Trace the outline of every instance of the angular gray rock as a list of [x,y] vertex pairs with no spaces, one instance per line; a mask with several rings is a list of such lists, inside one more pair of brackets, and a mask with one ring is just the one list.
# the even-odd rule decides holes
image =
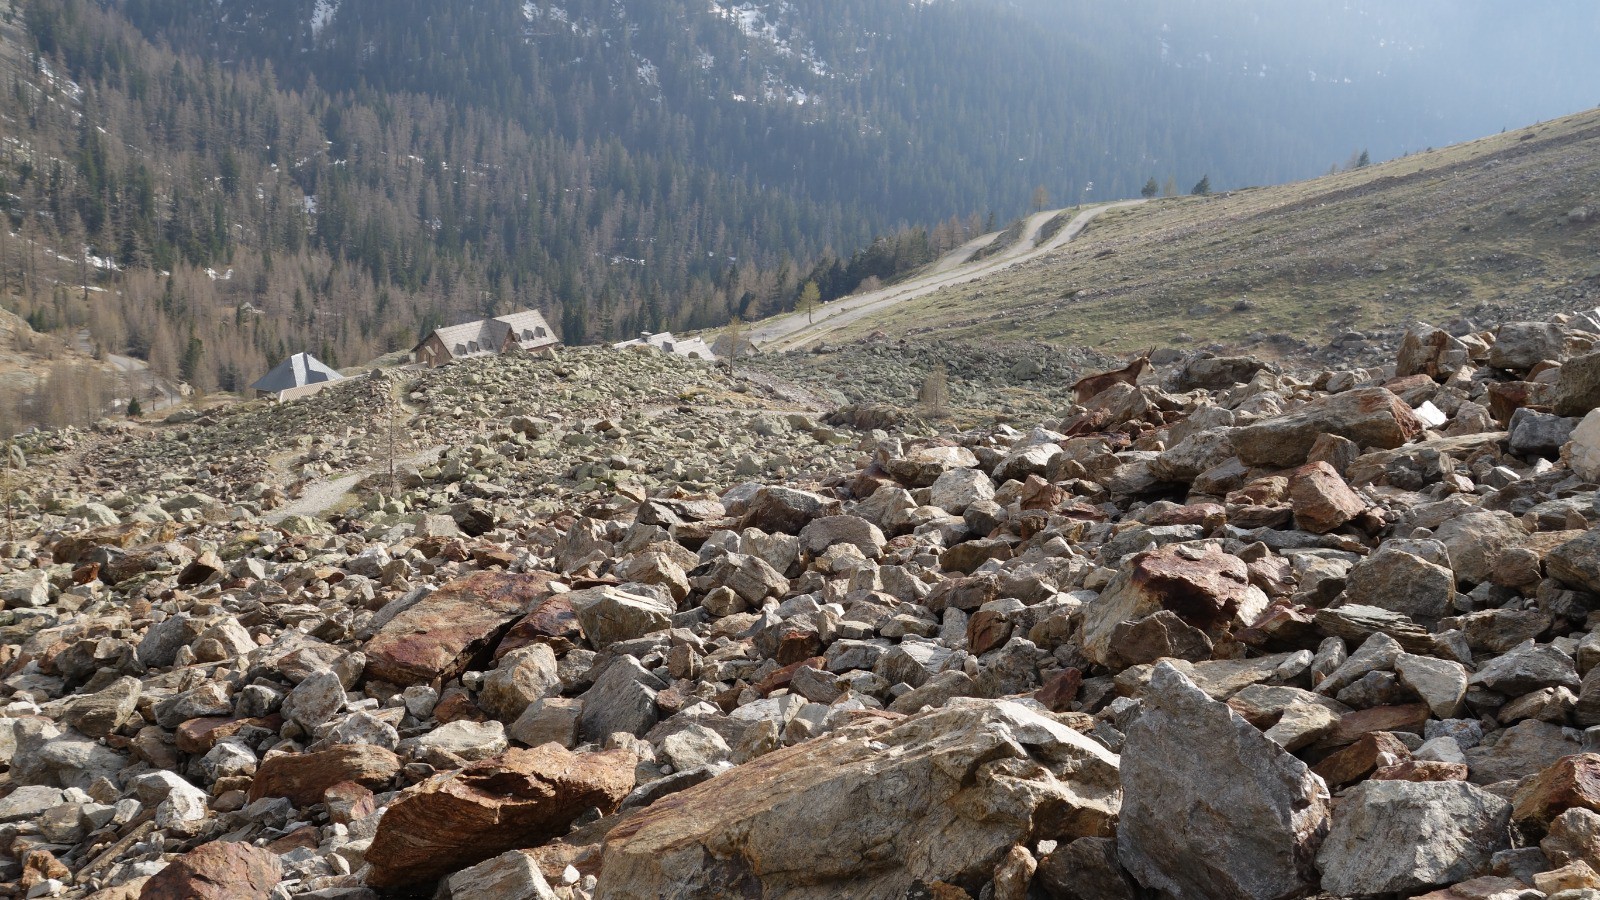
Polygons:
[[1545,565],[1550,575],[1568,585],[1591,592],[1600,593],[1600,527],[1589,531],[1551,550],[1545,557]]
[[596,896],[613,900],[731,900],[756,896],[801,900],[904,897],[916,882],[987,880],[1012,847],[1041,839],[1046,831],[1062,840],[1110,835],[1118,805],[1117,757],[1097,743],[1014,701],[956,700],[950,706],[897,721],[868,718],[801,745],[776,751],[703,783],[664,798],[624,820],[606,836]]
[[1362,782],[1344,794],[1335,810],[1330,831],[1318,855],[1323,891],[1340,896],[1406,893],[1450,884],[1486,873],[1493,854],[1510,846],[1511,803],[1463,781],[1417,782],[1386,780]]
[[620,656],[604,669],[593,685],[582,697],[583,708],[580,720],[581,735],[587,740],[601,741],[617,731],[640,736],[659,720],[654,697],[667,686],[631,656]]
[[1391,610],[1425,622],[1433,622],[1452,613],[1455,596],[1455,577],[1451,570],[1399,549],[1385,546],[1350,568],[1345,592],[1349,602]]
[[1600,406],[1600,351],[1570,359],[1562,365],[1557,383],[1553,411],[1556,416],[1581,417]]
[[1149,709],[1127,731],[1122,758],[1124,798],[1117,838],[1119,860],[1144,887],[1175,897],[1238,898],[1242,900],[1277,900],[1297,896],[1316,887],[1314,859],[1329,823],[1329,791],[1320,777],[1224,704],[1213,700],[1168,663],[1159,663],[1145,695]]
[[1489,358],[1489,363],[1492,367],[1520,372],[1526,372],[1539,362],[1549,360],[1560,362],[1566,358],[1565,336],[1561,327],[1552,322],[1507,322],[1499,327]]
[[570,592],[567,598],[583,630],[585,636],[596,649],[603,649],[616,642],[629,640],[667,628],[674,610],[665,603],[652,597],[627,592],[614,587],[603,586]]
[[1562,445],[1570,439],[1578,420],[1539,412],[1525,407],[1516,410],[1509,424],[1508,450],[1520,456],[1539,456],[1554,457]]
[[478,699],[479,704],[506,723],[514,722],[534,700],[560,693],[561,687],[556,656],[548,645],[539,643],[513,650],[502,658],[496,668],[485,677]]

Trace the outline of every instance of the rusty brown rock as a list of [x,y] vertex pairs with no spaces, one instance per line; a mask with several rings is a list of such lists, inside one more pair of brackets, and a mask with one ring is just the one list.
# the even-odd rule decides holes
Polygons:
[[177,584],[181,587],[191,587],[202,584],[225,571],[225,565],[214,551],[206,551],[186,566],[178,575]]
[[1419,760],[1414,758],[1405,760],[1397,764],[1380,768],[1371,774],[1371,780],[1400,780],[1417,782],[1428,781],[1466,781],[1468,777],[1468,766],[1463,763],[1444,762],[1433,760]]
[[[1392,734],[1384,732],[1364,734],[1353,743],[1325,758],[1311,770],[1318,775],[1333,789],[1367,778],[1380,768],[1406,760],[1411,756],[1406,744]],[[1393,757],[1393,761],[1379,759],[1386,754]]]
[[1431,714],[1427,704],[1420,703],[1391,706],[1379,706],[1344,714],[1332,733],[1317,745],[1323,747],[1338,747],[1353,743],[1365,735],[1375,732],[1407,732],[1421,734]]
[[1335,530],[1363,512],[1367,506],[1327,462],[1315,462],[1299,468],[1291,474],[1289,489],[1296,527],[1313,533],[1324,534]]
[[802,628],[793,628],[784,631],[780,638],[778,648],[774,658],[780,665],[788,666],[820,654],[824,648],[820,635],[814,629]]
[[1575,807],[1600,812],[1600,754],[1585,753],[1562,758],[1519,786],[1513,798],[1513,820],[1522,826],[1542,830],[1557,816],[1566,810]]
[[1250,582],[1245,562],[1212,548],[1176,545],[1140,553],[1124,564],[1100,597],[1085,608],[1081,632],[1085,656],[1100,665],[1112,665],[1118,662],[1115,644],[1120,623],[1138,620],[1162,610],[1168,610],[1188,625],[1214,640],[1249,625],[1267,609],[1267,596]]
[[787,688],[798,670],[802,668],[824,669],[826,661],[824,657],[817,656],[803,659],[785,666],[771,673],[754,686],[754,690],[759,694],[764,697],[777,690]]
[[1205,633],[1189,625],[1168,609],[1159,611],[1136,621],[1119,623],[1112,636],[1111,643],[1114,648],[1113,666],[1145,665],[1165,658],[1192,661],[1209,660],[1213,654],[1214,644]]
[[109,547],[127,549],[142,543],[168,541],[176,536],[177,527],[175,523],[160,524],[147,522],[133,522],[119,525],[106,526],[67,536],[56,541],[52,546],[53,560],[58,563],[76,563],[91,550],[97,547]]
[[371,787],[382,787],[398,773],[401,767],[400,759],[388,749],[364,744],[338,745],[318,752],[270,756],[261,762],[249,792],[249,799],[253,801],[265,797],[286,797],[298,807],[321,802],[325,791],[337,784],[348,781]]
[[1212,502],[1202,502],[1169,509],[1149,517],[1145,520],[1146,524],[1152,526],[1183,525],[1200,525],[1209,529],[1214,528],[1226,523],[1227,517],[1226,509],[1220,504]]
[[1501,382],[1488,385],[1488,407],[1491,415],[1502,429],[1508,426],[1512,416],[1517,409],[1527,407],[1542,411],[1548,411],[1554,395],[1553,386],[1528,382]]
[[529,750],[513,749],[448,776],[436,777],[410,790],[388,806],[365,858],[372,868],[367,880],[372,887],[385,888],[422,884],[512,849],[529,848],[566,833],[574,819],[592,807],[610,814],[634,786],[635,755],[621,750],[577,755],[551,743]]
[[365,645],[367,677],[403,686],[451,679],[462,673],[477,656],[486,657],[515,620],[547,595],[551,579],[548,575],[482,572],[447,583],[385,624]]
[[565,594],[553,594],[540,601],[529,613],[517,621],[501,640],[495,651],[494,659],[498,660],[509,652],[536,643],[548,644],[559,654],[582,644],[582,632],[575,612]]
[[976,655],[981,655],[1005,643],[1011,632],[1011,625],[1000,611],[992,610],[984,610],[980,609],[969,618],[966,634],[970,652]]
[[1082,685],[1083,677],[1082,671],[1076,668],[1069,667],[1054,675],[1035,694],[1035,698],[1053,712],[1060,713],[1070,711]]
[[1396,376],[1425,375],[1435,381],[1444,381],[1469,362],[1469,353],[1466,345],[1441,329],[1419,328],[1409,331],[1403,340],[1397,356]]
[[342,781],[323,791],[323,801],[328,809],[330,820],[337,824],[348,824],[352,821],[372,815],[376,810],[375,795],[369,788],[351,781]]
[[141,900],[265,900],[282,879],[282,866],[276,854],[246,843],[217,841],[205,844],[175,860],[147,881],[139,896]]
[[281,716],[275,714],[257,718],[205,717],[185,721],[175,730],[176,746],[181,752],[193,754],[204,754],[221,741],[237,734],[246,727],[255,726],[276,732],[282,724]]

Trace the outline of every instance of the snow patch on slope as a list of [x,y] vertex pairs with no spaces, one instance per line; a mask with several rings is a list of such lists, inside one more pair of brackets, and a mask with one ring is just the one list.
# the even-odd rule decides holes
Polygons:
[[316,38],[333,19],[339,9],[339,0],[316,0],[310,23],[310,27],[313,38]]

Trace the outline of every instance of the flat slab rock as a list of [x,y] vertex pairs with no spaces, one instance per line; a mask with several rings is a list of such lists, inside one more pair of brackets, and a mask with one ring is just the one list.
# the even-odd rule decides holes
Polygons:
[[401,763],[394,753],[384,748],[365,744],[349,744],[310,753],[288,753],[269,757],[262,762],[252,782],[248,796],[251,801],[267,797],[286,797],[298,807],[322,802],[324,791],[343,782],[354,782],[370,788],[382,788],[400,771]]
[[619,824],[606,838],[596,900],[831,900],[842,897],[902,897],[917,881],[971,885],[974,895],[1012,846],[1042,838],[1109,837],[1120,804],[1117,756],[1047,716],[1015,702],[962,700],[940,709],[896,721],[872,715],[816,740],[769,754],[716,778],[659,801]]
[[217,841],[205,844],[176,859],[147,881],[138,896],[143,900],[265,900],[282,879],[282,868],[278,854],[246,843]]
[[625,750],[575,754],[552,743],[529,750],[515,749],[448,775],[435,777],[405,792],[385,813],[364,859],[372,867],[366,882],[374,888],[392,888],[424,884],[512,849],[531,848],[565,833],[578,816],[595,807],[609,814],[634,787],[635,755]]
[[475,656],[492,651],[494,644],[516,620],[549,594],[555,577],[547,573],[512,573],[482,572],[447,583],[383,625],[363,649],[367,657],[366,677],[404,686],[454,678],[464,671]]

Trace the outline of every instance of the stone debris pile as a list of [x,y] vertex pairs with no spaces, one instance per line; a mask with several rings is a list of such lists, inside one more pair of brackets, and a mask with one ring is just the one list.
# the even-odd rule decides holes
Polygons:
[[[129,486],[119,507],[42,483],[20,538],[1,545],[0,825],[8,852],[0,871],[11,896],[287,898],[926,898],[982,900],[1423,895],[1433,900],[1600,897],[1600,321],[1576,315],[1460,336],[1418,325],[1383,369],[1294,373],[1247,358],[1179,357],[1149,383],[1118,385],[1024,431],[1004,425],[938,435],[831,430],[798,413],[743,409],[794,447],[782,476],[709,462],[702,473],[645,467],[625,482],[576,471],[617,451],[579,411],[594,399],[584,378],[531,414],[501,396],[551,363],[510,359],[442,374],[413,400],[432,432],[461,440],[405,488],[323,519],[266,524],[261,506],[219,486],[200,499],[180,468],[164,486]],[[468,435],[475,415],[445,407],[446,386],[478,378],[461,409],[511,411],[499,433]],[[677,372],[679,395],[727,387],[726,376],[631,354],[627,363]],[[761,439],[704,430],[671,438],[711,459]],[[668,434],[617,420],[633,448]],[[549,483],[528,478],[560,446],[560,473]],[[657,409],[691,428],[692,400]]]

